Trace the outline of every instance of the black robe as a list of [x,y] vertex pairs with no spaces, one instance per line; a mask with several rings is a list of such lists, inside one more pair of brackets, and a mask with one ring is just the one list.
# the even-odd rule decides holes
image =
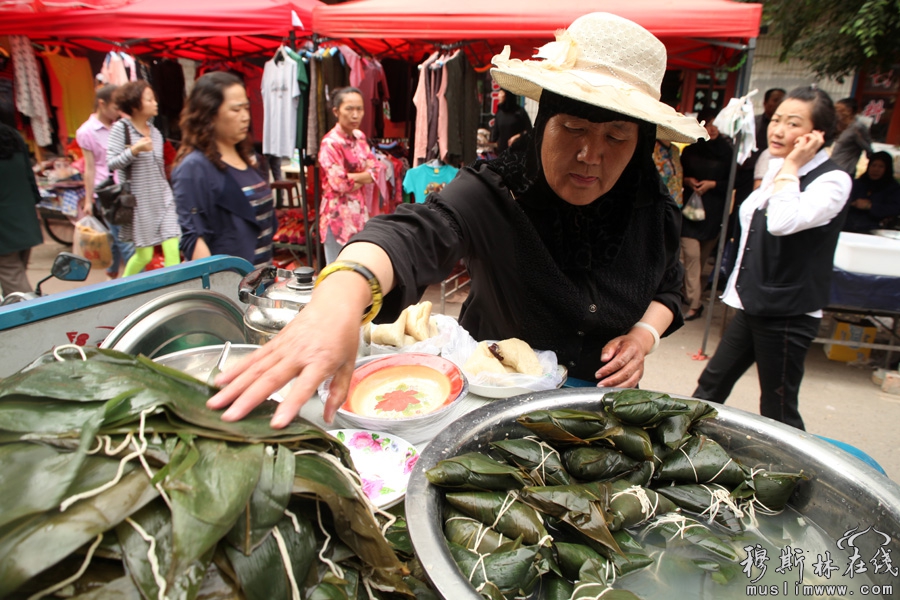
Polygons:
[[517,199],[491,163],[478,163],[461,171],[457,178],[421,205],[401,205],[394,214],[375,217],[350,242],[372,242],[386,251],[394,266],[395,288],[387,295],[378,321],[391,322],[403,308],[418,301],[427,286],[441,281],[462,258],[472,278],[471,291],[460,312],[460,323],[476,340],[521,338],[537,350],[553,350],[572,377],[594,381],[603,346],[613,338],[627,333],[656,299],[676,315],[665,336],[683,325],[680,309],[683,270],[679,261],[680,212],[674,202],[663,192],[635,201],[633,195],[609,193],[585,208],[568,205],[537,185]]

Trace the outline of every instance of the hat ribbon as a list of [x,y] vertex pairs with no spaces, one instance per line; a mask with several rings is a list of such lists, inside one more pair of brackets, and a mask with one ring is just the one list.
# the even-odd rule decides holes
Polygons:
[[[580,76],[573,71],[590,71],[601,70],[606,71],[606,75],[640,91],[654,99],[659,100],[659,91],[654,89],[645,81],[610,65],[591,60],[579,59],[581,53],[577,42],[564,28],[556,31],[556,41],[548,43],[539,48],[532,58],[539,58],[544,60],[540,63],[541,68],[557,71],[568,71],[575,76]],[[579,77],[591,85],[597,85],[588,77]]]

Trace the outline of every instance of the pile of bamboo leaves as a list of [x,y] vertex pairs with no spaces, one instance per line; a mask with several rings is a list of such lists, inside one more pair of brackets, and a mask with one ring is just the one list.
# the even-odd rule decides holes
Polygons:
[[239,423],[226,423],[204,405],[214,390],[198,380],[143,358],[105,350],[68,348],[41,358],[25,370],[0,381],[0,598],[42,597],[147,599],[236,598],[260,599],[429,598],[434,594],[410,575],[403,550],[411,554],[403,526],[376,512],[364,496],[345,448],[321,429],[299,418],[283,430],[272,430],[268,424],[275,407],[268,401]]
[[738,575],[742,534],[757,524],[756,516],[781,512],[804,474],[750,469],[729,455],[716,441],[692,431],[694,423],[717,416],[715,409],[703,401],[675,399],[655,391],[625,390],[606,394],[600,411],[565,409],[533,411],[516,419],[532,435],[495,440],[480,452],[469,452],[441,461],[425,474],[431,484],[444,488],[444,532],[451,553],[462,574],[483,597],[492,600],[520,598],[534,594],[543,599],[640,600],[630,590],[612,588],[617,579],[654,565],[653,553],[644,543],[686,552],[681,569],[701,572],[718,584],[726,584]]

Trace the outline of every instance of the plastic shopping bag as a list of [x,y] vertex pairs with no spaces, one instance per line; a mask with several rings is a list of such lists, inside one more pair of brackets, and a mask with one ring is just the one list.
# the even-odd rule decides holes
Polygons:
[[96,218],[92,216],[85,216],[76,223],[73,240],[73,253],[91,261],[92,268],[98,268],[107,269],[112,263],[112,237],[108,229]]
[[751,97],[758,91],[754,89],[745,96],[738,98],[731,98],[725,108],[720,111],[713,123],[721,133],[735,140],[739,132],[743,132],[740,145],[737,151],[737,163],[742,164],[749,158],[754,150],[763,150],[766,146],[766,140],[755,140],[756,124]]
[[682,210],[684,219],[685,218],[692,221],[702,221],[706,219],[705,211],[701,195],[696,192],[693,192],[688,201],[684,206]]
[[[487,372],[473,373],[464,372],[470,385],[476,385],[470,391],[489,397],[508,397],[510,394],[491,395],[504,388],[531,391],[540,391],[558,388],[563,382],[565,371],[559,368],[556,353],[550,350],[534,350],[543,372],[541,377],[519,373],[491,373]],[[463,328],[459,326],[451,331],[451,337],[441,350],[441,356],[462,367],[475,351],[479,343]],[[526,393],[523,391],[518,391],[515,393]]]

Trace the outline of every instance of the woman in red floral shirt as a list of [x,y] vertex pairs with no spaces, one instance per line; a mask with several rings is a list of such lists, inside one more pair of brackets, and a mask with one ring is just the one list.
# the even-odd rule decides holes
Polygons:
[[333,111],[338,120],[336,126],[325,135],[320,146],[318,159],[323,175],[319,228],[325,251],[326,263],[333,262],[342,248],[352,236],[362,229],[369,217],[369,211],[375,191],[375,179],[381,167],[368,145],[365,134],[358,129],[362,121],[364,113],[364,100],[360,90],[352,86],[335,91],[332,97]]

